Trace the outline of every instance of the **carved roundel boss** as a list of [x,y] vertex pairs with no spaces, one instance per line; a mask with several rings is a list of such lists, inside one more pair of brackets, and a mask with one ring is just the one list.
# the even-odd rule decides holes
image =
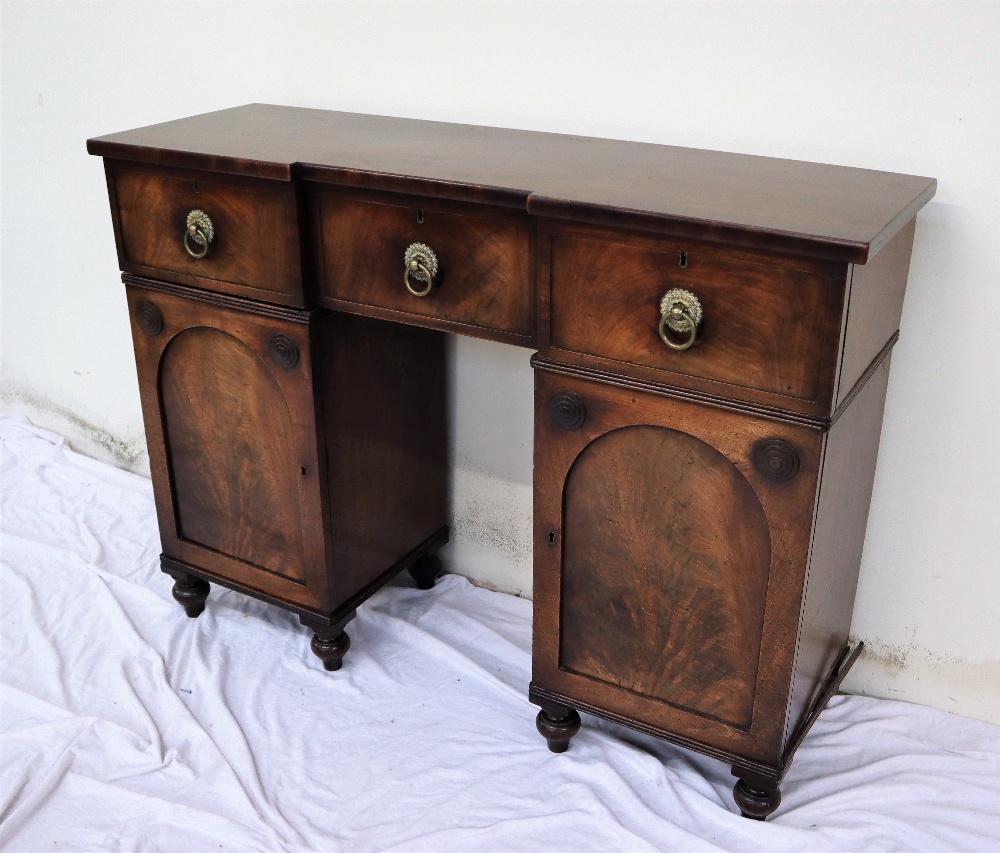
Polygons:
[[753,463],[758,471],[765,477],[775,482],[785,482],[794,478],[798,472],[800,465],[800,460],[798,452],[791,444],[780,439],[773,438],[760,440],[754,446],[752,452]]
[[275,363],[286,370],[290,370],[296,367],[299,361],[300,355],[298,347],[294,340],[285,334],[276,334],[271,339],[269,345],[270,354]]
[[579,395],[568,391],[559,391],[550,398],[549,405],[549,411],[552,422],[555,426],[568,431],[573,431],[581,428],[586,419],[586,407]]

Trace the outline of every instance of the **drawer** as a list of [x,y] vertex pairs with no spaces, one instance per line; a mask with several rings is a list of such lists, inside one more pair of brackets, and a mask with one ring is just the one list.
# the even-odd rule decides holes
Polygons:
[[[526,215],[477,206],[426,202],[418,198],[359,195],[325,187],[316,187],[311,194],[317,273],[322,304],[334,308],[524,345],[533,345],[535,329],[534,290],[532,283],[532,230]],[[432,249],[438,267],[429,294],[415,297],[407,288],[404,279],[406,250],[417,242]],[[425,284],[412,278],[413,290],[422,291]]]
[[[664,239],[626,238],[594,231],[548,232],[550,269],[550,342],[553,347],[673,373],[666,381],[706,391],[769,400],[758,395],[740,393],[712,386],[717,383],[809,402],[827,400],[832,392],[846,277],[846,267],[716,247],[709,244]],[[679,351],[668,347],[659,335],[660,305],[665,294],[676,287],[687,290],[698,298],[703,314],[693,346]],[[672,341],[683,344],[685,336],[667,332]]]
[[[221,176],[213,173],[161,169],[109,162],[107,174],[122,270],[214,290],[292,305],[303,305],[301,264],[296,197],[292,183]],[[188,248],[200,255],[205,246],[189,236],[186,248],[187,221],[191,211],[202,211],[211,223],[212,239],[202,257],[194,258]]]

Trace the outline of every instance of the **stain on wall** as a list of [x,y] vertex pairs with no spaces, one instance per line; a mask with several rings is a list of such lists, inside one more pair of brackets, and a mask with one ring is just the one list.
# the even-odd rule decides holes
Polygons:
[[106,461],[116,466],[144,476],[149,477],[149,464],[144,433],[118,435],[88,420],[66,407],[35,392],[27,386],[5,379],[0,385],[0,410],[21,412],[27,415],[36,426],[54,431],[65,437],[74,450],[88,456]]
[[442,552],[448,570],[458,572],[483,587],[524,597],[530,597],[532,572],[532,484],[504,479],[457,466],[452,473],[451,541]]
[[857,664],[845,680],[843,692],[881,698],[907,699],[916,692],[921,696],[920,703],[931,704],[942,709],[1000,724],[1000,659],[989,657],[977,661],[936,652],[911,640],[904,643],[890,643],[874,638],[852,638],[852,642],[863,639],[865,647]]

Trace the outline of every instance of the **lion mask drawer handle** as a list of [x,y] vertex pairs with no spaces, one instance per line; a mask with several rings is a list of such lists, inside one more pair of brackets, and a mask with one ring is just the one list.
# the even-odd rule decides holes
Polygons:
[[[679,288],[668,290],[660,302],[661,315],[658,328],[660,338],[669,348],[680,351],[691,347],[695,341],[698,326],[702,320],[703,310],[699,300],[692,292]],[[671,332],[685,337],[678,341],[672,336]]]
[[214,226],[209,216],[203,210],[195,209],[189,212],[186,219],[186,228],[183,238],[183,246],[192,258],[199,259],[205,257],[208,251],[209,245],[214,240]]
[[[433,286],[433,280],[438,271],[438,261],[436,255],[430,247],[422,243],[413,243],[406,250],[404,254],[404,283],[408,291],[413,295],[419,297],[424,297],[429,294]],[[415,287],[412,280],[425,284],[420,290]]]

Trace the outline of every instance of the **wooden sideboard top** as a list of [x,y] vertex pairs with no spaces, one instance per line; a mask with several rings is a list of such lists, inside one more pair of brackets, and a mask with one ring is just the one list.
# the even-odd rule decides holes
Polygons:
[[935,195],[935,179],[840,166],[643,143],[260,104],[251,104],[88,140],[88,152],[110,158],[288,181],[296,178],[521,208],[535,215],[638,229],[852,263],[865,263]]

